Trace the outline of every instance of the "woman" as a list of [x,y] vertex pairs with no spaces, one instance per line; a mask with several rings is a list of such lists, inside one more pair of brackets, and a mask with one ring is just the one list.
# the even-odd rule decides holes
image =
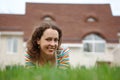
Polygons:
[[26,57],[26,66],[30,66],[37,65],[41,66],[46,64],[48,63],[54,65],[55,65],[60,68],[64,68],[69,67],[69,49],[67,48],[63,48],[59,46],[61,45],[62,31],[52,22],[44,22],[42,23],[41,24],[41,25],[35,29],[30,39],[27,44],[27,54],[25,55]]

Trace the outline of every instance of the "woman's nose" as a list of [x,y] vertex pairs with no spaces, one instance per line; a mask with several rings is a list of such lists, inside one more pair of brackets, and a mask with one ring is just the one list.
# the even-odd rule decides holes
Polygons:
[[55,41],[51,41],[50,43],[53,47],[55,45]]

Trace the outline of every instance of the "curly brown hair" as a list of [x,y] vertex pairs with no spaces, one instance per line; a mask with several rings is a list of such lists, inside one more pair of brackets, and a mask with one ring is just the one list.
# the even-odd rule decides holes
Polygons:
[[47,21],[43,22],[42,22],[39,27],[35,28],[35,29],[32,34],[30,38],[27,43],[27,52],[30,56],[31,61],[33,62],[37,62],[38,61],[40,56],[40,52],[41,52],[38,43],[37,45],[37,40],[41,39],[42,36],[45,30],[51,28],[57,31],[59,35],[58,48],[58,50],[61,44],[62,36],[62,32],[60,28],[53,22],[47,22],[49,21],[45,22]]

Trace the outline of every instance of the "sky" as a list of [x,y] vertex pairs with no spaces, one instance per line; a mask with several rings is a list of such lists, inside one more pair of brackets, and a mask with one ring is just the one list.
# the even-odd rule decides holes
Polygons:
[[112,12],[113,16],[120,16],[120,0],[0,0],[0,14],[25,14],[26,3],[25,5],[26,2],[37,3],[55,3],[59,4],[60,3],[65,4],[63,3],[72,4],[110,4],[110,5]]

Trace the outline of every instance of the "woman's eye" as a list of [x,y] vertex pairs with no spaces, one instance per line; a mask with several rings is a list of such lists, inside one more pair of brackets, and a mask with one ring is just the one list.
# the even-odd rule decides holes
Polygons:
[[50,38],[45,39],[48,41],[52,41],[53,39],[54,42],[58,42],[59,41],[56,37],[55,39]]
[[60,40],[56,39],[53,41],[57,42]]
[[45,40],[50,41],[53,39],[49,38]]

